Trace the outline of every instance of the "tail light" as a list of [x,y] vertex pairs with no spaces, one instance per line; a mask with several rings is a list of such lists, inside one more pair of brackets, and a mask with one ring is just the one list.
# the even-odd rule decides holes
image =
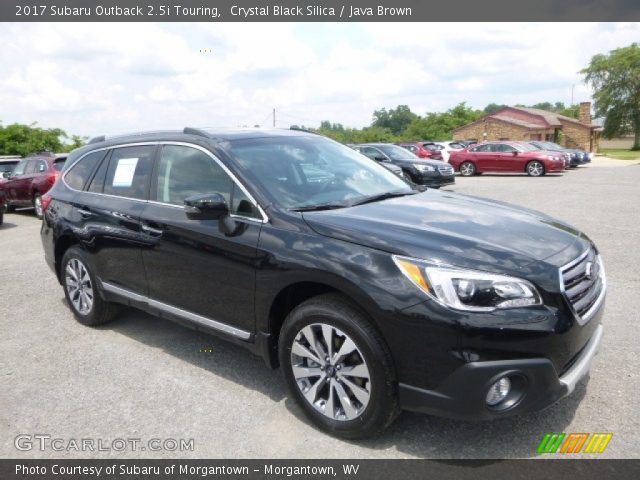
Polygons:
[[47,210],[52,200],[52,196],[48,193],[45,193],[41,198],[41,202],[43,214]]
[[47,179],[48,183],[52,186],[56,183],[60,175],[60,172],[57,171],[53,173],[48,175]]

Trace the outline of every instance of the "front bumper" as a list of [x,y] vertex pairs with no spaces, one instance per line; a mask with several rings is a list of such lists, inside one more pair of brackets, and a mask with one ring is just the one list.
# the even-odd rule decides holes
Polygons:
[[432,172],[415,172],[411,172],[412,179],[416,184],[423,185],[431,187],[439,187],[447,185],[455,184],[455,175],[444,175],[438,171]]
[[[543,358],[471,362],[460,367],[447,377],[436,390],[427,390],[400,383],[399,388],[400,405],[405,409],[444,417],[469,420],[490,419],[533,411],[541,410],[573,392],[578,382],[587,374],[600,345],[603,334],[603,326],[598,324],[593,335],[574,360],[570,367],[560,377],[550,360]],[[505,375],[511,376],[513,397],[507,396],[506,407],[490,407],[486,405],[485,398],[487,391],[492,384]]]

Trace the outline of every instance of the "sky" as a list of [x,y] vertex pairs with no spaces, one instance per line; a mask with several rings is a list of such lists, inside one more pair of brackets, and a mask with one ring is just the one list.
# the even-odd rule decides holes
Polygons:
[[640,23],[496,23],[416,23],[245,23],[95,23],[81,24],[61,23],[3,24],[0,30],[0,120],[1,124],[37,122],[39,126],[63,128],[67,133],[88,136],[170,128],[205,127],[272,126],[272,108],[276,109],[276,127],[288,127],[293,124],[316,127],[323,119],[357,128],[371,124],[373,110],[407,104],[416,114],[443,111],[463,101],[477,109],[491,103],[528,105],[545,101],[571,103],[572,89],[575,102],[590,101],[590,92],[578,72],[596,55],[640,40]]

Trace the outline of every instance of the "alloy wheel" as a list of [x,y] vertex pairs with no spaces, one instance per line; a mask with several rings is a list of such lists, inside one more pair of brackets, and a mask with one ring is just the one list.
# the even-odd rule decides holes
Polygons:
[[40,195],[36,195],[34,199],[34,204],[35,212],[38,218],[41,218],[43,215],[42,201]]
[[369,402],[372,389],[370,372],[363,355],[353,340],[346,334],[337,328],[323,323],[314,323],[306,326],[300,330],[294,339],[291,350],[291,364],[296,383],[306,401],[319,412],[331,419],[341,421],[354,420],[363,413]]
[[463,176],[470,176],[474,174],[475,169],[472,163],[466,162],[460,167],[460,171]]
[[528,170],[531,176],[540,176],[544,172],[544,168],[542,164],[539,162],[531,162],[529,165]]
[[75,310],[82,315],[86,315],[90,313],[93,305],[94,295],[91,279],[87,269],[83,263],[78,258],[72,258],[67,264],[65,271],[65,283],[68,295]]

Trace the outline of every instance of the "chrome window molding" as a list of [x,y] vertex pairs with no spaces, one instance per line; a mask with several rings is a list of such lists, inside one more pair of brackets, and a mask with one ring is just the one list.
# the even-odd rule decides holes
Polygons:
[[250,339],[251,333],[247,331],[233,327],[229,325],[177,307],[159,301],[147,296],[141,295],[124,288],[100,280],[100,284],[105,291],[142,303],[177,316],[186,320],[206,326],[233,336],[242,340],[246,341]]
[[230,213],[230,217],[261,223],[269,223],[269,218],[264,210],[238,178],[229,169],[226,165],[211,152],[205,148],[198,145],[186,142],[170,141],[158,141],[154,142],[141,142],[122,144],[93,149],[85,153],[70,165],[66,170],[62,176],[62,180],[66,187],[75,192],[97,195],[115,198],[119,198],[141,202],[174,207],[182,210],[183,206],[150,200],[139,199],[95,192],[90,192],[86,190],[78,190],[72,187],[67,183],[65,178],[68,173],[78,162],[91,153],[113,149],[141,146],[172,145],[183,146],[193,148],[199,150],[207,155],[217,163],[223,170],[230,177],[237,187],[241,189],[251,202],[258,210],[262,218],[260,219]]

